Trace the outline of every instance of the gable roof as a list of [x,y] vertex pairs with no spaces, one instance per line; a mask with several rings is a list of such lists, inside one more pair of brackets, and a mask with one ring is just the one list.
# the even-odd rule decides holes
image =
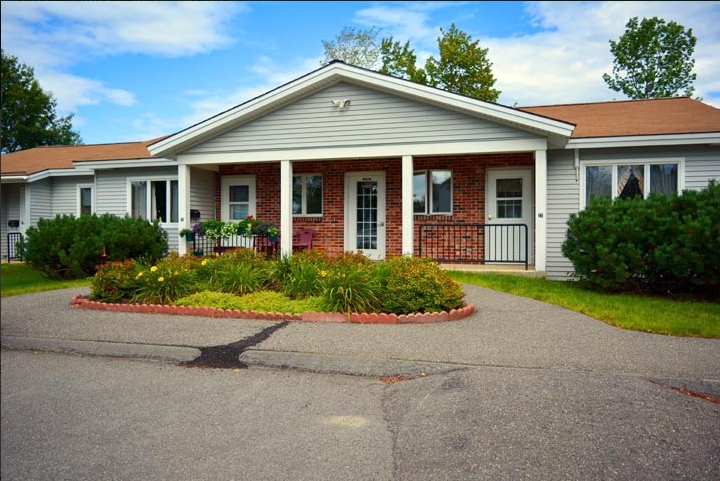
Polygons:
[[520,110],[568,122],[577,125],[572,135],[572,139],[587,138],[651,135],[696,134],[720,132],[720,109],[711,106],[687,97],[674,97],[657,99],[637,100],[526,107],[519,107]]
[[322,67],[264,94],[172,135],[148,147],[151,153],[170,158],[192,147],[307,96],[341,82],[345,82],[397,96],[465,114],[469,116],[489,120],[496,123],[531,132],[551,139],[554,143],[562,145],[569,139],[574,127],[566,122],[447,91],[334,60]]
[[146,159],[152,157],[147,146],[163,138],[161,137],[147,141],[122,143],[63,146],[43,146],[2,155],[0,159],[1,166],[0,170],[2,176],[27,176],[48,170],[63,169],[75,169],[74,162],[93,161]]

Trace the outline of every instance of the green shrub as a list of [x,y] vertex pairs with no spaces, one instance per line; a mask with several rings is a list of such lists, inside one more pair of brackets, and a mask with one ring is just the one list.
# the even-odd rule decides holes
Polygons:
[[131,301],[147,304],[170,304],[180,298],[188,295],[196,290],[195,273],[186,262],[179,261],[176,256],[171,256],[156,263],[141,261],[136,263],[136,276],[137,288]]
[[447,311],[463,307],[464,303],[464,293],[461,284],[453,280],[448,273],[439,268],[437,262],[429,258],[402,256],[386,259],[377,270],[382,293],[381,302],[383,312],[402,314]]
[[650,194],[647,199],[637,198],[623,200],[593,199],[584,210],[570,216],[562,252],[573,264],[575,278],[591,288],[608,291],[661,294],[692,294],[711,297],[720,285],[720,186],[712,180],[707,189],[700,191],[685,190],[682,195],[669,197],[659,194]]
[[308,249],[289,256],[284,256],[275,262],[275,266],[273,276],[279,284],[278,288],[288,296],[295,299],[312,296],[316,296],[321,294],[323,287],[321,280],[322,273],[329,269],[330,260],[318,250]]
[[349,314],[353,312],[378,312],[380,308],[379,291],[380,287],[373,262],[361,254],[346,254],[332,260],[328,267],[327,271],[323,270],[320,274],[320,279],[324,311],[345,313]]
[[135,262],[131,260],[123,261],[117,261],[108,263],[98,267],[97,271],[91,279],[91,290],[89,298],[95,301],[109,303],[121,303],[126,302],[135,296],[139,287],[139,283],[136,279],[137,271],[137,267]]
[[40,219],[37,225],[28,228],[21,246],[25,262],[51,279],[71,279],[84,278],[94,275],[98,266],[104,261],[120,261],[142,257],[158,260],[168,253],[167,233],[160,227],[157,221],[153,223],[140,219],[128,217],[121,218],[110,214],[98,215],[93,214],[76,217],[69,215],[59,215],[52,219]]
[[211,263],[211,277],[208,284],[210,290],[241,295],[263,289],[270,284],[269,277],[271,272],[268,264],[251,250],[243,249],[230,252],[214,259]]

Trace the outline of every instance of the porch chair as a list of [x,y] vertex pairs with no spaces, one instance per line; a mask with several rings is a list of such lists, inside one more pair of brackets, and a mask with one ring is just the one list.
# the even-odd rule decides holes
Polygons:
[[311,229],[301,229],[296,232],[296,238],[293,239],[293,252],[300,251],[308,249],[312,249],[313,245],[313,239],[315,235],[315,230]]

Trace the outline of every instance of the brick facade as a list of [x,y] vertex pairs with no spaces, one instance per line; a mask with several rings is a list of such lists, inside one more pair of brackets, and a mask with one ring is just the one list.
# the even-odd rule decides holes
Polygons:
[[[402,226],[401,159],[397,158],[370,160],[309,161],[293,163],[293,174],[319,174],[323,176],[323,215],[319,217],[294,217],[292,229],[311,228],[317,231],[313,246],[333,256],[344,251],[344,218],[345,172],[364,171],[384,171],[386,178],[386,256],[399,255],[402,251]],[[453,202],[452,215],[415,215],[415,252],[418,252],[417,232],[420,225],[430,223],[485,223],[485,190],[486,169],[491,168],[516,167],[534,167],[533,152],[424,157],[414,157],[414,170],[439,169],[453,171]],[[258,163],[251,164],[221,165],[219,175],[254,175],[256,179],[256,217],[280,224],[280,203],[279,199],[280,163]],[[216,204],[220,203],[220,181],[216,188]]]

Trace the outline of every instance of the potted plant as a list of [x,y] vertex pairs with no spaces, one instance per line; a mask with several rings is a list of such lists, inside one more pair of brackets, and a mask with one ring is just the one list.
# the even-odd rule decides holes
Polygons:
[[265,236],[272,242],[277,241],[279,231],[276,225],[269,221],[263,220],[257,220],[252,231],[254,235],[261,236]]
[[186,241],[194,241],[197,234],[201,233],[201,225],[197,223],[190,228],[185,228],[181,229],[178,233],[180,237],[185,237]]

